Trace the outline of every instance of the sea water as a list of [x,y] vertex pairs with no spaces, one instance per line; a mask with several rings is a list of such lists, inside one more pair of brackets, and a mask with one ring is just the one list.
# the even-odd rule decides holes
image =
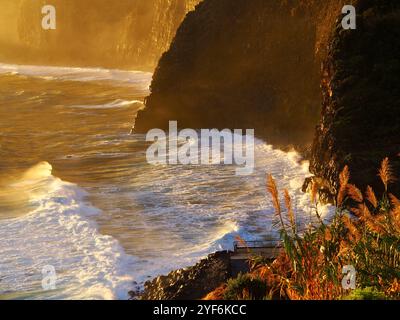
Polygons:
[[[265,141],[255,140],[255,171],[249,176],[236,176],[234,165],[193,166],[181,165],[152,165],[146,162],[146,150],[149,146],[144,135],[129,134],[136,114],[143,106],[142,102],[148,92],[152,74],[136,71],[8,65],[0,65],[0,299],[127,299],[129,290],[140,289],[145,281],[174,269],[188,266],[216,250],[231,249],[236,235],[251,241],[279,237],[274,211],[266,189],[266,174],[271,173],[276,178],[279,189],[287,188],[292,197],[299,224],[305,226],[312,217],[309,196],[301,192],[302,183],[309,174],[308,166],[296,152],[285,152],[275,149]],[[43,290],[43,269],[47,266],[53,266],[56,273],[56,285],[54,290]],[[326,215],[329,210],[324,208],[321,213]]]

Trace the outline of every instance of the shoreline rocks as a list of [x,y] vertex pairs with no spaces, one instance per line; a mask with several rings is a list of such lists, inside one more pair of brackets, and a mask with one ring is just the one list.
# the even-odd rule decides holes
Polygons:
[[144,290],[139,296],[135,294],[135,298],[143,300],[197,300],[202,298],[228,280],[231,276],[230,256],[231,252],[227,251],[221,251],[209,255],[207,258],[203,259],[194,266],[173,271],[167,275],[161,276],[146,282]]

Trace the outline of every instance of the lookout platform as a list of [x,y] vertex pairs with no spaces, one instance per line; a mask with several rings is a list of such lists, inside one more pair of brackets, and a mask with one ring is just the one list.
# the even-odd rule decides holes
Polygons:
[[249,271],[249,267],[248,260],[253,256],[261,256],[267,259],[272,261],[277,258],[282,249],[282,244],[280,240],[268,240],[266,241],[248,241],[244,243],[238,242],[239,241],[234,242],[234,250],[230,256],[231,268],[231,272],[233,277],[237,276],[240,272],[244,273]]

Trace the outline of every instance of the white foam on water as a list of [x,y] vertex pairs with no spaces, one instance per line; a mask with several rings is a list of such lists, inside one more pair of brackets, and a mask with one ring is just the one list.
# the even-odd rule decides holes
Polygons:
[[152,78],[152,73],[139,71],[129,71],[113,69],[95,68],[62,67],[25,65],[17,65],[0,63],[0,74],[22,75],[39,78],[46,80],[71,81],[89,82],[92,81],[106,81],[120,85],[133,86],[137,89],[141,89],[145,92],[149,90],[149,85]]
[[[284,207],[283,190],[287,188],[292,198],[300,229],[304,229],[312,222],[316,222],[315,213],[311,211],[311,203],[310,196],[302,192],[301,188],[305,178],[310,175],[307,162],[301,161],[301,156],[295,152],[283,152],[256,138],[255,145],[255,172],[248,176],[235,176],[237,166],[211,165],[207,166],[157,165],[142,170],[134,179],[139,182],[130,196],[131,200],[145,207],[139,216],[145,230],[153,230],[150,234],[155,235],[166,230],[163,242],[152,248],[159,250],[147,268],[149,273],[154,275],[165,274],[173,269],[190,266],[208,254],[218,250],[231,249],[237,236],[249,241],[273,238],[279,240],[279,228],[274,226],[279,220],[276,216],[270,195],[266,192],[266,173],[272,174],[276,180],[280,192],[282,209]],[[319,214],[325,219],[331,216],[333,209],[329,206],[319,206]],[[157,244],[157,237],[151,241]]]
[[[128,291],[132,290],[134,278],[131,273],[135,271],[135,259],[127,255],[117,241],[111,237],[99,233],[97,225],[91,217],[101,212],[85,201],[86,192],[77,186],[59,179],[51,175],[51,165],[46,162],[42,162],[27,171],[20,180],[12,185],[16,192],[23,191],[29,193],[29,202],[32,207],[30,214],[14,219],[0,220],[0,232],[2,239],[0,250],[0,296],[16,293],[21,297],[32,299],[38,298],[57,299],[128,299]],[[43,290],[42,285],[43,276],[42,269],[48,265],[54,266],[57,276],[56,289],[51,291]]]
[[[27,290],[37,289],[34,295],[27,294],[28,298],[49,299],[126,299],[129,291],[135,289],[134,280],[140,287],[148,279],[175,269],[192,265],[208,254],[218,250],[231,249],[237,235],[246,240],[258,240],[265,236],[278,237],[277,229],[273,227],[275,216],[271,200],[265,189],[266,173],[271,173],[276,179],[279,190],[288,189],[291,195],[299,223],[305,225],[310,217],[310,202],[309,195],[301,193],[300,186],[308,174],[307,163],[299,162],[300,156],[294,152],[288,153],[275,149],[256,138],[255,156],[256,171],[250,176],[235,176],[235,166],[153,166],[150,171],[143,166],[137,178],[139,185],[133,185],[129,198],[131,202],[143,205],[144,211],[135,212],[141,223],[122,237],[132,233],[145,239],[147,230],[154,237],[159,229],[166,233],[164,240],[147,248],[135,247],[133,251],[136,256],[127,255],[124,250],[114,238],[100,233],[93,215],[104,214],[86,202],[86,192],[77,186],[54,177],[50,163],[43,162],[28,170],[12,187],[28,193],[32,209],[28,215],[14,219],[0,220],[0,233],[3,239],[0,251],[0,294],[15,292],[22,294]],[[41,290],[42,268],[47,265],[54,266],[58,276],[57,291],[46,291]],[[115,193],[111,185],[105,197],[115,204],[121,191]],[[320,207],[320,213],[326,218],[330,212],[330,207]],[[123,176],[133,176],[128,172]]]
[[[17,181],[11,182],[5,196],[14,193],[24,195],[18,198],[28,202],[29,214],[16,218],[0,220],[0,297],[16,295],[23,298],[54,299],[126,299],[129,290],[135,289],[134,280],[140,285],[151,277],[194,264],[201,258],[217,250],[230,249],[237,235],[246,240],[259,240],[266,236],[277,237],[278,233],[273,224],[276,219],[270,196],[266,192],[266,173],[271,173],[276,179],[279,191],[288,188],[300,224],[305,225],[310,219],[310,197],[300,191],[305,178],[310,175],[307,163],[295,152],[284,152],[276,149],[264,142],[256,139],[254,173],[248,176],[235,176],[236,166],[215,165],[211,166],[150,166],[145,159],[146,143],[134,136],[103,133],[92,130],[83,143],[75,144],[71,161],[82,159],[94,161],[102,165],[76,168],[85,176],[97,175],[102,178],[95,188],[90,189],[91,197],[103,199],[105,203],[94,202],[105,211],[100,211],[87,202],[87,193],[78,186],[61,180],[53,175],[50,163],[43,162],[30,169]],[[0,74],[15,74],[61,81],[102,81],[147,90],[152,74],[115,70],[6,65],[0,63]],[[86,104],[77,99],[64,108],[91,109],[112,109],[113,113],[126,112],[124,108],[140,102],[119,99],[114,95],[108,103],[102,104]],[[56,291],[42,291],[42,268],[47,265],[54,266],[58,277]],[[115,238],[102,234],[96,222],[122,240],[139,237],[139,241],[126,241],[123,248]],[[327,218],[331,211],[330,207],[321,207],[319,212]],[[70,141],[61,135],[57,149]]]
[[143,106],[143,101],[139,100],[126,100],[118,99],[109,103],[97,105],[75,105],[67,106],[67,107],[79,109],[107,109],[124,108],[129,107],[134,104],[139,104],[142,108]]

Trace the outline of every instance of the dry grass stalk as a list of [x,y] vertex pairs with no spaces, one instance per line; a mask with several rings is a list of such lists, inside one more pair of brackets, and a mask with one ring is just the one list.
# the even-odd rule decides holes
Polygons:
[[296,225],[294,212],[293,210],[291,198],[288,190],[286,189],[285,188],[284,193],[285,203],[287,211],[291,226],[294,232],[296,232]]
[[342,218],[344,224],[348,230],[350,235],[354,241],[358,241],[361,239],[361,235],[358,230],[357,228],[348,216],[344,215]]
[[311,202],[314,204],[318,203],[317,202],[317,197],[319,189],[319,186],[317,182],[313,181],[312,180],[311,195]]
[[337,206],[340,207],[342,206],[344,199],[346,195],[347,187],[350,177],[349,167],[347,166],[345,166],[345,167],[339,176],[340,188],[337,197]]
[[347,195],[353,200],[360,203],[364,200],[363,199],[362,193],[355,185],[351,184],[348,184],[347,187]]
[[373,217],[367,206],[364,204],[359,205],[360,211],[361,221],[363,221],[369,230],[378,234],[383,234],[384,230],[379,223],[379,219]]
[[392,194],[389,194],[389,197],[393,208],[391,211],[391,212],[393,219],[393,223],[398,232],[400,232],[400,201],[397,197]]
[[400,199],[399,199],[395,196],[393,194],[389,194],[389,197],[391,201],[392,206],[395,208],[399,208],[400,206]]
[[376,210],[377,206],[378,208],[378,202],[375,194],[371,186],[367,186],[366,194],[366,198]]
[[385,191],[387,192],[388,188],[388,186],[390,183],[395,181],[395,179],[392,172],[391,166],[389,160],[389,158],[386,158],[382,161],[381,166],[378,172],[378,175],[382,181],[385,187]]
[[280,205],[278,189],[277,188],[276,183],[272,175],[270,174],[269,173],[267,180],[267,190],[270,194],[272,198],[273,206],[274,206],[276,215],[279,217],[282,227],[285,228],[284,225],[282,214],[282,210]]

